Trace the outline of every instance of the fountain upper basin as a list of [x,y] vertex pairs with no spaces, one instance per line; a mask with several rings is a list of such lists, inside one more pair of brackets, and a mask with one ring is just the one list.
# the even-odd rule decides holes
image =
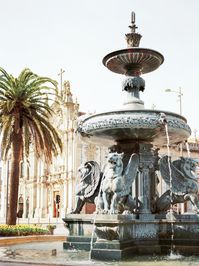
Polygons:
[[156,69],[164,62],[164,58],[163,55],[158,52],[157,51],[146,48],[133,47],[133,48],[124,49],[113,52],[105,56],[103,60],[103,64],[110,70],[116,73],[120,74],[124,74],[130,76],[138,75],[148,73],[155,70]]
[[167,144],[167,140],[166,135],[165,126],[160,120],[160,114],[163,113],[166,115],[170,144],[176,144],[181,142],[187,139],[191,135],[191,130],[187,123],[186,119],[182,116],[171,112],[160,111],[156,110],[149,110],[146,109],[142,110],[125,110],[111,111],[92,115],[85,117],[80,117],[77,130],[84,137],[88,137],[88,141],[94,142],[100,144],[109,145],[124,141],[128,142],[129,141],[149,142],[155,145],[160,146]]

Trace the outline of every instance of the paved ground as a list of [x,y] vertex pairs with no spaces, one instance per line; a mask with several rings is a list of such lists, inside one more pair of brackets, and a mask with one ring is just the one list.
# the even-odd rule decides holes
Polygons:
[[[0,262],[0,266],[25,266],[29,265],[30,266],[34,266],[38,265],[42,266],[42,264],[35,264],[29,263],[15,262]],[[44,265],[43,263],[43,266],[54,266],[54,264],[46,264]],[[66,265],[61,265],[62,264],[58,265],[55,266],[64,266]]]
[[[59,224],[54,231],[54,236],[43,236],[39,239],[32,237],[20,237],[4,238],[0,238],[0,265],[11,266],[27,265],[31,266],[32,265],[49,266],[53,265],[60,266],[65,265],[69,266],[80,265],[84,266],[89,265],[98,265],[102,266],[103,263],[94,262],[89,260],[89,253],[87,252],[75,250],[67,251],[63,249],[63,243],[66,238],[67,234],[67,229],[62,225],[64,224]],[[29,243],[22,243],[26,241]],[[47,242],[45,241],[47,238]]]
[[63,249],[63,241],[57,241],[59,242],[52,241],[54,242],[40,242],[21,244],[5,246],[0,248],[0,266],[27,266],[25,265],[33,266],[37,265],[42,266],[101,266],[164,266],[199,266],[199,257],[192,256],[190,257],[185,257],[180,255],[164,256],[143,256],[135,257],[129,261],[121,262],[109,262],[97,261],[89,260],[89,253],[84,251],[73,250],[69,251]]
[[99,265],[101,266],[105,264],[100,263],[89,260],[89,252],[75,250],[69,251],[63,249],[63,242],[58,241],[58,242],[52,241],[54,242],[37,242],[22,244],[12,245],[0,247],[0,265],[5,265],[1,263],[9,262],[16,263],[15,265],[44,265],[72,265]]

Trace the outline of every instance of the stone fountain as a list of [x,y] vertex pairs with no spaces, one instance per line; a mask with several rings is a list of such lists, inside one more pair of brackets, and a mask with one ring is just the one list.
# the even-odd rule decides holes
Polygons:
[[[173,162],[169,156],[160,157],[158,151],[161,146],[181,143],[190,136],[191,131],[185,118],[180,115],[171,112],[145,109],[139,94],[145,90],[145,82],[141,75],[156,70],[164,62],[164,58],[158,51],[138,47],[142,36],[136,32],[135,13],[132,12],[130,28],[131,32],[126,34],[127,48],[110,53],[104,57],[103,63],[109,70],[126,76],[122,86],[126,99],[121,108],[80,118],[77,130],[82,138],[87,141],[105,145],[109,148],[106,166],[103,173],[96,161],[86,162],[80,169],[81,179],[77,193],[77,205],[73,212],[63,219],[69,229],[69,235],[63,247],[90,250],[91,258],[103,260],[120,260],[129,256],[141,254],[159,254],[168,253],[171,249],[187,254],[199,254],[199,245],[198,186],[194,173],[196,163],[190,158],[181,158]],[[176,214],[171,207],[177,203],[183,203],[190,200],[195,212],[191,214]],[[79,214],[86,201],[96,203],[96,214]],[[168,188],[164,195],[159,195],[157,187],[159,180],[158,171],[166,183]]]

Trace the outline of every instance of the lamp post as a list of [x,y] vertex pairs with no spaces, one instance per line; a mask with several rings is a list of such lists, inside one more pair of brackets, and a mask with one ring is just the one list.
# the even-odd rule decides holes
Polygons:
[[[179,87],[179,90],[176,90],[166,89],[165,92],[172,92],[177,93],[177,94],[179,98],[179,106],[180,110],[179,111],[180,115],[182,115],[182,98],[183,94],[181,90],[181,87]],[[180,212],[181,214],[181,210],[183,214],[184,213],[186,208],[185,204],[181,204],[181,202],[177,208],[178,212]],[[181,142],[180,145],[180,155],[183,156],[183,146]]]
[[198,130],[194,129],[194,135],[195,143],[197,143],[197,131]]
[[181,88],[180,86],[178,91],[176,90],[166,89],[165,92],[172,92],[177,93],[177,94],[179,98],[179,102],[180,106],[179,105],[180,109],[180,115],[182,115],[182,98],[183,94],[181,90]]
[[[179,105],[180,109],[179,112],[181,116],[182,114],[182,98],[183,94],[181,90],[181,87],[179,87],[179,90],[176,90],[166,89],[165,92],[172,92],[177,93],[177,94],[179,98]],[[183,155],[183,147],[181,142],[180,147],[180,153],[182,157]]]

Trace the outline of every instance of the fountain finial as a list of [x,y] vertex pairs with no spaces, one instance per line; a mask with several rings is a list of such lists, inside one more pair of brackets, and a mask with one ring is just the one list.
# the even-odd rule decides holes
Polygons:
[[125,34],[127,42],[127,46],[130,47],[139,47],[140,40],[142,36],[138,33],[136,33],[136,29],[138,28],[135,23],[135,12],[132,12],[131,15],[131,25],[129,25],[130,30],[131,28],[131,33],[129,33]]
[[131,28],[131,33],[135,33],[137,28],[138,28],[135,23],[135,12],[132,12],[131,15],[131,24],[133,25],[129,25],[130,30]]

